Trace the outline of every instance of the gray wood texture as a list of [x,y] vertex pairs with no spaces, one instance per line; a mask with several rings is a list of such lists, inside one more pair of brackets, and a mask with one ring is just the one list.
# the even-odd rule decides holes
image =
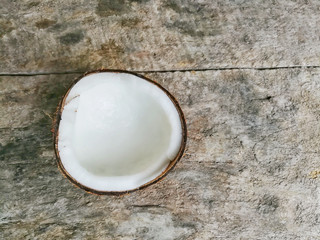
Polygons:
[[[18,1],[0,0],[0,235],[0,239],[104,239],[108,240],[155,239],[165,240],[180,239],[320,239],[320,129],[319,125],[320,101],[320,31],[319,1],[188,1],[126,0],[116,1],[103,0],[93,1]],[[60,99],[72,82],[81,72],[103,67],[135,70],[160,83],[177,98],[185,114],[188,128],[188,141],[185,155],[171,172],[161,181],[143,190],[120,196],[95,196],[75,187],[60,174],[55,161],[51,128],[53,115]]]
[[183,0],[129,0],[65,1],[37,1],[25,0],[21,1],[1,0],[0,19],[0,72],[50,72],[83,71],[102,67],[132,70],[157,70],[235,67],[283,67],[301,65],[319,65],[319,44],[320,28],[319,14],[320,2],[311,0],[299,1],[266,1],[262,0],[250,1],[237,0],[233,1],[220,0],[216,1],[206,0],[199,1]]

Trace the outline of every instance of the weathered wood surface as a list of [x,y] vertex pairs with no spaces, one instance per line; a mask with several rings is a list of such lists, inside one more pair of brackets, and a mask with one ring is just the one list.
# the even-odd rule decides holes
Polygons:
[[262,0],[250,1],[204,0],[200,1],[182,0],[138,0],[54,1],[25,0],[21,1],[0,0],[0,72],[5,73],[28,72],[50,72],[83,71],[103,67],[133,70],[154,70],[214,68],[229,67],[282,67],[298,65],[319,65],[320,2],[315,0],[277,1],[266,1]]
[[314,172],[320,169],[319,159],[320,131],[319,125],[320,93],[320,70],[283,70],[268,71],[244,70],[149,74],[148,76],[157,80],[177,97],[184,111],[189,128],[189,140],[186,155],[171,173],[162,181],[144,190],[120,197],[91,195],[75,187],[61,175],[56,166],[50,131],[51,119],[59,98],[76,75],[59,75],[24,77],[1,77],[1,155],[0,236],[5,239],[271,239],[317,239],[320,235],[320,213],[319,180]]
[[[320,28],[319,1],[313,1],[160,1],[155,0],[117,1],[102,0],[92,1],[18,1],[0,0],[0,99],[0,239],[191,239],[320,239],[320,163],[319,159],[320,137],[319,117],[320,109]],[[56,166],[51,133],[51,119],[59,100],[70,84],[80,74],[62,74],[66,72],[81,72],[101,67],[138,70],[160,83],[178,99],[186,116],[189,134],[187,150],[184,157],[164,180],[143,190],[124,196],[99,196],[91,195],[75,187],[61,175]],[[18,73],[29,73],[35,76],[12,76]],[[184,72],[169,70],[190,69]],[[221,70],[228,67],[234,70]]]

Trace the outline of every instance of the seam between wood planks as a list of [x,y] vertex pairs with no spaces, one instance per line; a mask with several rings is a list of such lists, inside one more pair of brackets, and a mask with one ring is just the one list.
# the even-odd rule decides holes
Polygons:
[[[160,70],[131,70],[129,71],[140,73],[164,73],[185,72],[194,72],[213,71],[217,71],[238,70],[253,70],[260,71],[271,70],[292,69],[315,69],[320,68],[320,66],[316,65],[294,65],[292,66],[288,66],[266,67],[222,67],[202,68],[198,68],[200,69],[194,68],[182,69]],[[84,71],[65,71],[63,72],[18,72],[14,73],[4,72],[0,72],[0,76],[28,76],[49,75],[54,75],[75,74],[82,74],[86,72]]]

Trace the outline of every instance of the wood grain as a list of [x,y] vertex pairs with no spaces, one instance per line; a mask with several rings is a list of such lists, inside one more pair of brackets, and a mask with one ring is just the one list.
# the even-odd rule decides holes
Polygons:
[[280,1],[265,1],[261,0],[251,1],[169,0],[128,0],[114,1],[108,0],[86,1],[50,1],[24,0],[20,1],[0,0],[0,73],[72,72],[93,70],[101,67],[140,71],[188,69],[245,68],[260,68],[298,66],[319,66],[320,49],[319,45],[320,3],[314,0]]
[[316,171],[320,170],[318,148],[319,150],[320,69],[283,69],[265,71],[251,70],[238,70],[161,73],[146,74],[149,78],[158,81],[178,99],[185,114],[189,132],[188,144],[185,156],[165,179],[143,190],[122,196],[95,196],[73,186],[58,170],[55,160],[51,132],[51,119],[60,98],[78,74],[72,74],[22,77],[0,76],[0,112],[1,116],[0,137],[0,239],[316,239],[319,235],[320,203],[319,192],[319,177]]

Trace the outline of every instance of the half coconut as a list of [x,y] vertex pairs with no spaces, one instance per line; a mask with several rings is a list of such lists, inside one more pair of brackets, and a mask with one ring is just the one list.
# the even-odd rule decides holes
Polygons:
[[59,168],[66,177],[79,187],[92,193],[101,194],[130,192],[147,186],[158,181],[168,173],[182,156],[185,148],[187,137],[186,123],[182,111],[174,97],[165,89],[157,83],[145,77],[132,72],[115,70],[96,70],[85,74],[76,80],[68,90],[59,105],[54,123],[54,144]]

